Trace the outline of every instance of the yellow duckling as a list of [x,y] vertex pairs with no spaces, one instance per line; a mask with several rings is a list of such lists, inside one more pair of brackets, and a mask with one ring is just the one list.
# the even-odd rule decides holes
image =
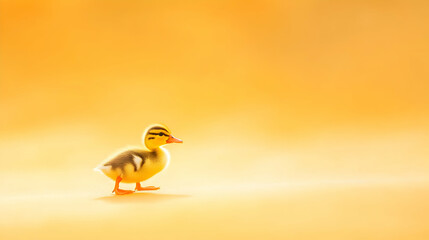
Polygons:
[[115,180],[115,186],[112,192],[118,195],[129,194],[135,192],[130,190],[124,190],[119,188],[119,184],[121,181],[127,183],[136,183],[135,190],[139,191],[146,190],[158,190],[159,187],[150,186],[148,187],[141,187],[140,182],[150,178],[168,166],[170,158],[168,151],[161,146],[171,143],[182,143],[183,141],[172,136],[170,131],[167,127],[160,124],[149,126],[143,135],[143,142],[147,149],[138,148],[126,149],[116,154],[94,169],[100,171],[113,180]]

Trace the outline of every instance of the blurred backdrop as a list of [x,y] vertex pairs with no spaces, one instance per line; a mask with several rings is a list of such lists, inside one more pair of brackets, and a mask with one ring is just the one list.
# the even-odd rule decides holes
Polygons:
[[[363,172],[385,172],[399,166],[404,171],[429,170],[429,163],[415,152],[420,150],[426,154],[429,97],[428,46],[427,16],[428,4],[424,1],[199,1],[14,1],[2,0],[0,10],[1,29],[0,142],[2,171],[19,171],[39,167],[45,169],[81,168],[83,164],[93,166],[114,148],[126,144],[140,144],[140,134],[148,124],[160,122],[167,124],[177,136],[183,138],[186,144],[176,148],[189,166],[195,164],[219,166],[220,162],[242,169],[278,156],[287,171],[293,166],[302,174],[313,168],[311,174],[321,174],[334,168],[334,172],[353,171],[360,165]],[[297,150],[296,144],[318,146],[311,159],[297,159],[280,156]],[[353,138],[350,148],[343,146],[346,138]],[[233,160],[227,154],[247,154]],[[216,162],[204,162],[219,153]],[[328,158],[318,158],[317,154],[334,154]],[[374,148],[374,142],[379,140],[386,144]],[[358,157],[364,150],[369,154]]]
[[139,145],[143,130],[151,123],[165,123],[184,144],[169,146],[173,160],[168,170],[153,179],[156,185],[175,187],[197,186],[202,187],[241,184],[287,183],[302,181],[420,181],[429,175],[429,94],[428,1],[405,1],[325,1],[313,0],[303,1],[257,0],[235,1],[120,1],[106,0],[46,1],[0,0],[0,186],[10,194],[32,194],[39,191],[83,191],[97,191],[108,194],[112,184],[107,178],[92,172],[93,168],[118,148],[129,145]]

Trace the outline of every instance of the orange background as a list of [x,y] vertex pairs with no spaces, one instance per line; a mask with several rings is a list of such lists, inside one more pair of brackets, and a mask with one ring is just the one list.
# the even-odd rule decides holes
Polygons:
[[[0,0],[0,174],[1,198],[0,237],[6,239],[26,239],[29,235],[55,239],[74,228],[87,235],[118,237],[124,234],[118,229],[141,228],[125,233],[128,238],[221,238],[322,239],[364,239],[420,239],[429,237],[425,222],[429,221],[428,188],[429,50],[429,4],[424,1],[174,1],[22,1]],[[118,198],[109,195],[113,183],[105,177],[92,172],[93,168],[119,147],[140,144],[141,133],[150,123],[164,122],[184,144],[170,146],[172,161],[169,168],[148,182],[161,186],[161,192]]]

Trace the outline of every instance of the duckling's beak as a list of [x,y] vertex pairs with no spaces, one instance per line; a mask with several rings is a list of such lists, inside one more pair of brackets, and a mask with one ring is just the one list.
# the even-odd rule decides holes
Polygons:
[[183,143],[183,141],[174,137],[171,135],[170,135],[166,142],[167,143]]

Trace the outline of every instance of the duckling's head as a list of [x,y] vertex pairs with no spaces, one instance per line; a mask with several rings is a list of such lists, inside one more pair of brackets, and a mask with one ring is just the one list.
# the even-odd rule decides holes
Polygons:
[[172,136],[170,130],[165,126],[160,124],[156,124],[148,127],[145,132],[143,136],[143,141],[145,145],[149,150],[153,150],[163,145],[170,143],[182,143],[183,141]]

